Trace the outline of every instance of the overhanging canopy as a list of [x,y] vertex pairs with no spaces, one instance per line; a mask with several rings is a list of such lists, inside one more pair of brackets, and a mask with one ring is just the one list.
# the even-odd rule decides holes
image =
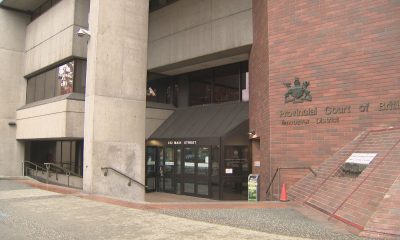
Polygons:
[[226,103],[206,105],[191,107],[188,108],[178,109],[153,133],[149,139],[163,139],[186,138],[206,138],[221,137],[235,128],[244,122],[248,120],[248,102],[229,102],[231,103]]

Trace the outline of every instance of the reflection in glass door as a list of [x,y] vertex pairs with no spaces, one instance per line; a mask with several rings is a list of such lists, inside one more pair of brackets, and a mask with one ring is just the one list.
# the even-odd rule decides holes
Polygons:
[[167,147],[166,146],[165,151],[164,174],[164,191],[167,192],[174,193],[174,170],[175,166],[174,157],[174,148],[172,147]]
[[194,178],[195,170],[195,148],[193,147],[185,147],[184,150],[184,165],[183,169],[184,179],[183,188],[183,192],[189,194],[195,194],[195,176]]
[[175,193],[175,179],[174,181],[175,173],[174,148],[173,147],[167,147],[163,148],[159,148],[158,167],[158,172],[157,176],[158,182],[158,191],[163,192]]
[[156,162],[157,148],[155,147],[146,147],[146,166],[145,164],[146,172],[146,177],[145,182],[146,180],[147,191],[151,192],[156,190]]
[[183,176],[184,181],[183,186],[183,192],[190,195],[209,196],[209,166],[211,157],[211,152],[210,147],[206,146],[197,147],[197,146],[184,147],[183,161],[184,159]]

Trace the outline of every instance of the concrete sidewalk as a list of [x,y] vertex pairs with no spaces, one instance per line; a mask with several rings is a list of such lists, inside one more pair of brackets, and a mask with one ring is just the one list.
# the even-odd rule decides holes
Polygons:
[[[122,206],[114,203],[110,204],[99,200],[94,201],[81,196],[79,192],[72,192],[65,194],[38,189],[15,180],[0,180],[0,232],[1,239],[98,239],[231,239],[303,239],[305,238],[291,237],[282,235],[251,230],[227,225],[223,223],[212,223],[184,218],[163,214],[156,210],[142,210],[128,206]],[[229,221],[237,221],[234,219],[225,219]],[[176,213],[183,211],[175,209]]]

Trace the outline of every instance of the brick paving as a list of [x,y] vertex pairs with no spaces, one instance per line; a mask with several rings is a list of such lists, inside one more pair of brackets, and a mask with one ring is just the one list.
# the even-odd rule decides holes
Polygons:
[[[256,238],[267,239],[361,239],[356,236],[348,233],[345,229],[329,222],[310,217],[306,209],[302,208],[303,213],[291,203],[269,202],[222,202],[205,199],[159,193],[148,194],[146,198],[152,202],[130,202],[104,196],[86,194],[79,190],[45,184],[30,180],[0,180],[0,230],[3,239],[174,239],[252,239]],[[194,201],[188,203],[189,198]]]

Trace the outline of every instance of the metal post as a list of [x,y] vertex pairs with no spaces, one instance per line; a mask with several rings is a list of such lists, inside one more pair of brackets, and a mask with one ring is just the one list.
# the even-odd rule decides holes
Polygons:
[[274,187],[273,181],[272,180],[271,187],[271,191],[270,195],[271,197],[271,201],[275,200],[274,199],[273,191]]
[[49,179],[50,175],[49,177],[50,171],[49,173],[50,165],[49,164],[45,164],[46,168],[47,177],[46,180],[46,184],[50,183],[49,182]]
[[69,171],[66,172],[67,178],[67,184],[69,188],[69,184],[70,172]]
[[278,168],[278,199],[280,199],[280,190],[281,192],[280,185],[280,168]]

